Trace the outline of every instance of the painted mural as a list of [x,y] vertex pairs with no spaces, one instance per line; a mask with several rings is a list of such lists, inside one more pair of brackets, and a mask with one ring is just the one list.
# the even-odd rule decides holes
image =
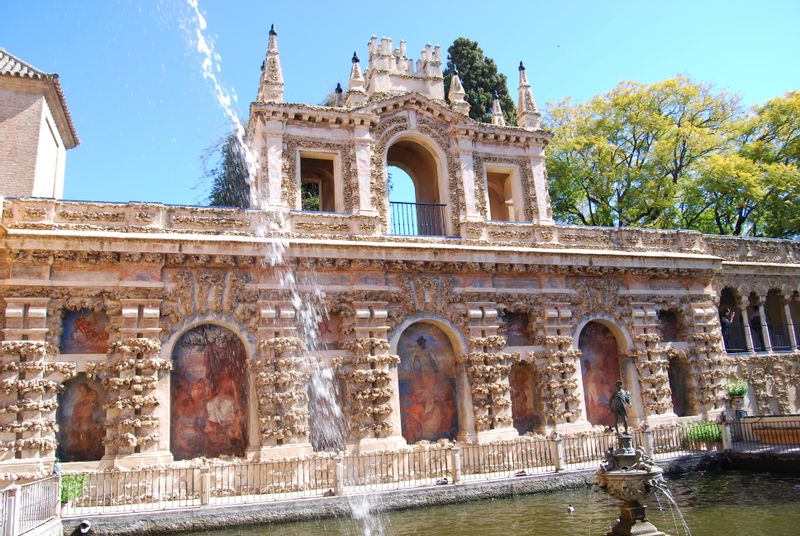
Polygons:
[[60,340],[60,352],[66,354],[95,353],[106,353],[108,345],[108,316],[103,312],[84,308],[77,311],[66,311],[63,316],[62,333]]
[[58,426],[58,444],[56,455],[61,462],[91,461],[99,460],[104,456],[105,418],[105,395],[103,387],[99,382],[87,379],[84,374],[80,374],[65,384],[64,389],[59,396],[56,418]]
[[533,370],[530,366],[516,366],[511,369],[510,380],[512,407],[512,416],[514,428],[521,434],[528,432],[535,431],[536,427],[540,424],[539,416],[537,410],[538,400],[535,398],[538,391],[535,387],[535,380]]
[[593,321],[586,324],[581,333],[579,339],[579,347],[582,352],[581,360],[584,394],[586,402],[587,418],[594,425],[614,426],[614,418],[609,406],[611,396],[615,388],[615,382],[621,378],[618,351],[618,344],[616,338],[609,328],[598,322]]
[[444,332],[433,324],[417,323],[406,329],[401,336],[398,343],[398,353],[401,359],[399,370],[399,388],[401,408],[401,423],[403,436],[410,444],[422,440],[435,441],[441,438],[455,439],[458,429],[454,359],[454,352],[450,341]]
[[331,313],[321,321],[319,329],[319,335],[318,348],[321,350],[338,350],[341,330],[342,319],[341,314],[335,313]]
[[243,343],[234,333],[220,326],[208,324],[199,326],[185,333],[178,341],[173,350],[173,370],[171,378],[171,450],[176,460],[189,459],[197,457],[243,456],[246,445],[247,404],[246,373],[246,354]]
[[507,313],[503,314],[503,321],[505,328],[505,334],[507,341],[507,346],[527,346],[533,344],[529,332],[529,318],[527,313]]

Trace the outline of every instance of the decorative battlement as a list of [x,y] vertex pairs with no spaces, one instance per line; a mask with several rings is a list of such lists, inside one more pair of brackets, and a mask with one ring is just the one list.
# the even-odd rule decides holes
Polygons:
[[366,90],[369,97],[376,95],[397,95],[414,91],[430,98],[444,101],[444,90],[441,53],[441,48],[438,44],[434,46],[428,44],[421,50],[419,59],[415,62],[408,56],[406,42],[401,40],[398,48],[393,48],[392,39],[387,37],[379,39],[373,35],[368,44],[369,59],[366,74]]

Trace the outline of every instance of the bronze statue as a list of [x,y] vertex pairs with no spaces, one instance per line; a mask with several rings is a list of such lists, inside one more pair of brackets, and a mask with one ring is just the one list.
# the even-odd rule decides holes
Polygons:
[[630,394],[629,392],[623,389],[623,383],[621,380],[617,380],[616,385],[616,390],[610,400],[610,407],[614,417],[614,427],[616,432],[619,433],[618,426],[621,419],[624,425],[624,433],[628,434],[628,425],[626,408],[631,405]]

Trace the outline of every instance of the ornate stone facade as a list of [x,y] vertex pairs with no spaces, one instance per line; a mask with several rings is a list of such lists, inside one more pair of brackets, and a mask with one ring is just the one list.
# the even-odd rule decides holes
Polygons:
[[[81,462],[89,466],[145,464],[172,460],[177,428],[186,438],[205,430],[254,459],[293,456],[332,446],[315,440],[319,414],[310,401],[309,378],[321,370],[332,377],[342,422],[339,446],[353,450],[385,449],[405,445],[403,422],[417,427],[417,437],[435,437],[436,430],[453,430],[461,441],[493,441],[517,436],[514,421],[522,403],[532,433],[580,433],[608,423],[589,417],[588,404],[601,405],[620,377],[633,394],[633,425],[653,425],[685,417],[714,419],[726,406],[725,383],[734,376],[746,378],[751,387],[750,412],[785,413],[798,411],[800,292],[800,244],[788,241],[705,236],[696,232],[553,226],[542,157],[552,134],[540,129],[527,79],[521,82],[526,127],[479,124],[441,100],[438,52],[430,49],[416,71],[385,43],[370,45],[371,70],[362,75],[355,58],[347,106],[321,107],[284,103],[276,34],[272,34],[259,100],[252,105],[249,138],[261,160],[254,183],[263,209],[248,211],[138,203],[111,204],[27,198],[3,199],[0,238],[0,344],[0,465],[4,474],[34,474],[54,459],[59,392],[76,374],[99,379],[104,391],[104,457]],[[303,158],[324,159],[338,193],[334,212],[300,210]],[[418,190],[412,232],[395,233],[386,167],[393,158],[408,169]],[[234,363],[228,338],[179,346],[183,334],[209,324],[234,334],[246,355],[243,385],[225,387],[236,374],[216,376],[221,363]],[[506,202],[521,209],[524,221],[497,221],[490,207]],[[505,181],[515,199],[493,199],[488,173]],[[437,328],[419,335],[413,355],[398,341],[421,324]],[[423,206],[440,206],[445,217],[423,229]],[[734,329],[721,329],[719,313],[727,307],[737,311]],[[225,435],[231,422],[243,423],[246,438]],[[590,322],[610,335],[586,341]],[[427,374],[440,396],[413,382]],[[445,375],[436,347],[452,353]],[[511,381],[514,367],[524,369],[525,382]],[[172,370],[179,349],[185,371]],[[316,316],[308,314],[308,303],[319,303]],[[426,168],[408,154],[425,156]],[[603,362],[604,373],[588,367]],[[274,251],[283,253],[275,267]]]

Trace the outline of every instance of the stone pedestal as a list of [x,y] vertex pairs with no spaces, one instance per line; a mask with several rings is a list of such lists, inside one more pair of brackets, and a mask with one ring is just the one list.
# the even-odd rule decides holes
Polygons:
[[620,508],[620,515],[616,523],[606,535],[607,536],[668,536],[667,534],[659,530],[651,523],[646,518],[646,506],[642,505],[625,505]]

